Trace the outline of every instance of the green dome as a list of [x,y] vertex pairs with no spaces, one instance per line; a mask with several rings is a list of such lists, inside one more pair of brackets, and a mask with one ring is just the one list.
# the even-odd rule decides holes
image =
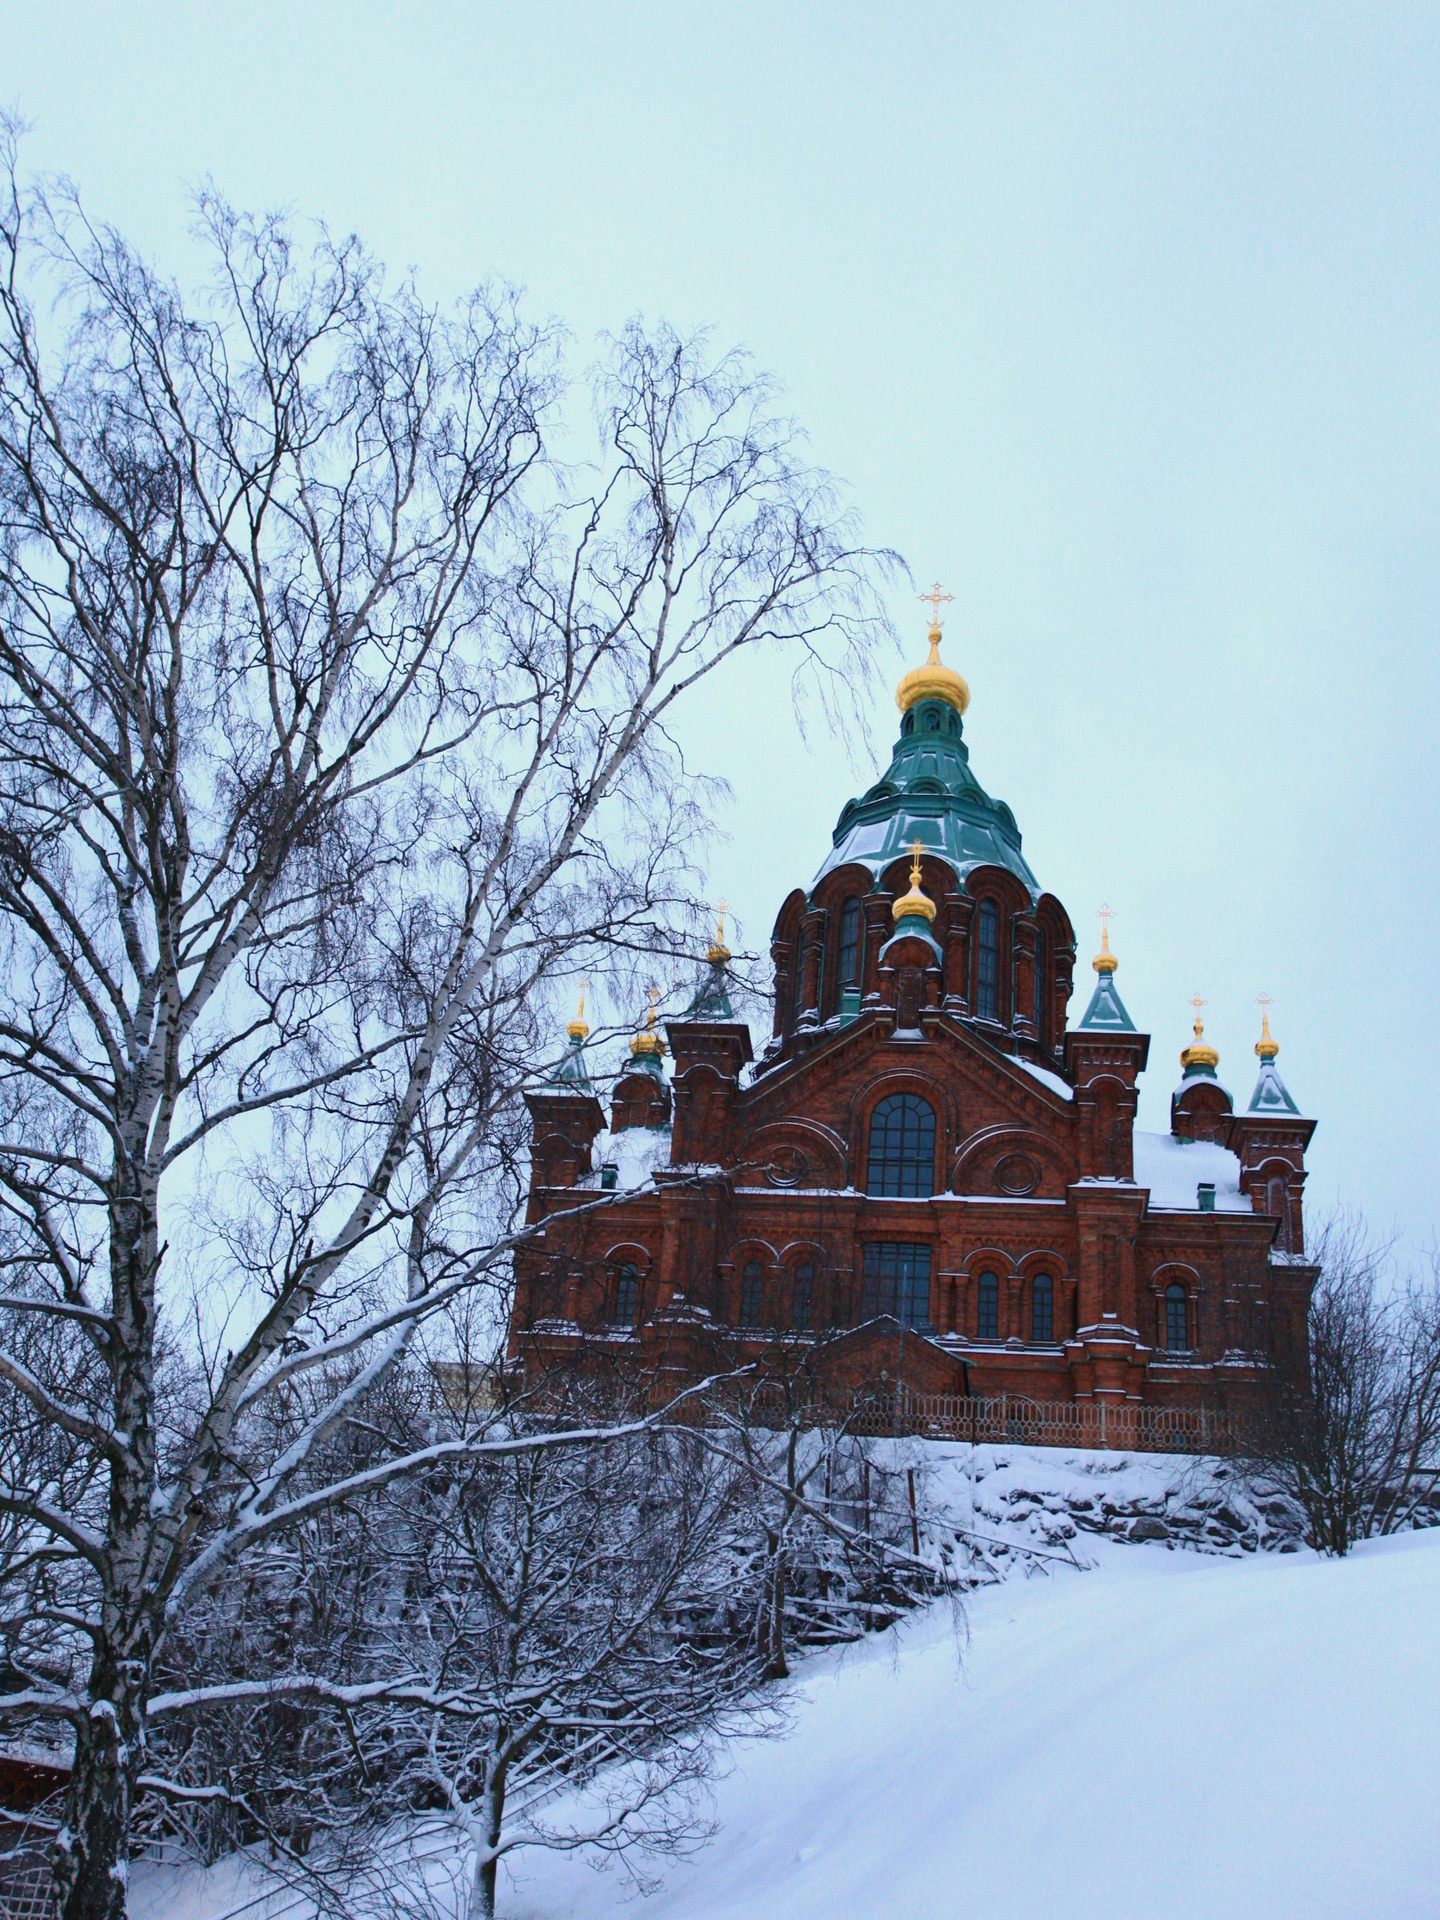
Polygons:
[[1009,807],[987,795],[972,775],[960,715],[951,703],[937,698],[923,698],[909,711],[887,774],[864,794],[846,803],[834,832],[832,849],[815,880],[844,865],[858,862],[876,877],[918,839],[926,853],[947,861],[961,883],[974,867],[997,864],[1014,874],[1037,900],[1041,891],[1021,852],[1021,835]]

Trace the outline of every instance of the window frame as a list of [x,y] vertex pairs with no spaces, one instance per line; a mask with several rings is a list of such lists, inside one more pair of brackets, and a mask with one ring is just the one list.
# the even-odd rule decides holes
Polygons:
[[[997,1270],[987,1267],[978,1274],[976,1288],[975,1336],[977,1340],[999,1341],[1000,1276]],[[987,1303],[993,1309],[989,1331],[985,1324]],[[987,1288],[987,1281],[993,1284]]]
[[805,1256],[795,1263],[791,1271],[790,1306],[790,1323],[792,1331],[809,1332],[813,1330],[815,1322],[816,1284],[817,1275],[814,1261]]
[[[939,1139],[939,1117],[933,1104],[922,1095],[908,1089],[882,1095],[870,1112],[867,1136],[866,1167],[866,1195],[883,1199],[930,1199],[936,1192],[936,1156]],[[912,1109],[915,1123],[916,1143],[907,1156],[907,1140]],[[891,1149],[891,1114],[898,1114],[898,1143]],[[877,1177],[888,1184],[877,1184]]]
[[[999,1024],[1001,1020],[1001,940],[999,903],[992,897],[986,895],[978,904],[975,919],[975,1001],[976,1017]],[[993,932],[993,944],[988,944],[986,938],[987,927]],[[987,958],[993,968],[993,977],[987,979]]]
[[[933,1250],[929,1242],[873,1240],[862,1247],[860,1318],[862,1322],[887,1315],[912,1331],[929,1331],[933,1326],[931,1312],[934,1271]],[[916,1312],[917,1300],[923,1307],[923,1314]]]
[[[1031,1282],[1030,1323],[1032,1344],[1054,1344],[1055,1298],[1055,1288],[1053,1276],[1046,1270],[1035,1274]],[[1040,1303],[1044,1299],[1044,1331],[1041,1330]]]
[[[632,1260],[625,1260],[616,1267],[612,1293],[612,1308],[608,1323],[614,1327],[634,1328],[639,1318],[641,1291],[641,1278],[638,1263]],[[630,1293],[630,1311],[627,1317],[624,1308],[627,1288]]]
[[[851,894],[842,901],[838,918],[837,966],[836,972],[837,992],[842,995],[848,989],[861,991],[864,960],[865,931],[863,911],[859,896]],[[847,952],[853,964],[847,973]]]
[[742,1263],[736,1323],[741,1329],[754,1330],[763,1327],[765,1280],[764,1262],[753,1256]]
[[[1163,1294],[1162,1307],[1164,1316],[1165,1348],[1167,1353],[1186,1354],[1192,1351],[1190,1337],[1188,1292],[1182,1282],[1176,1280],[1168,1283]],[[1178,1308],[1178,1325],[1182,1334],[1182,1344],[1176,1345],[1172,1337],[1176,1327],[1176,1312]]]

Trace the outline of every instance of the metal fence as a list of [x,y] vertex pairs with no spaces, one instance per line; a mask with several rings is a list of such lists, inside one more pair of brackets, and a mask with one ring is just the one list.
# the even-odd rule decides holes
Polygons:
[[1234,1452],[1239,1435],[1235,1415],[1210,1409],[1172,1409],[1101,1398],[1090,1401],[1044,1402],[1013,1395],[989,1397],[921,1393],[903,1388],[891,1392],[824,1396],[823,1406],[815,1402],[793,1409],[785,1405],[779,1392],[763,1388],[749,1400],[751,1416],[764,1425],[784,1425],[792,1414],[819,1424],[840,1424],[861,1435],[923,1437],[961,1441],[1173,1453],[1212,1454]]

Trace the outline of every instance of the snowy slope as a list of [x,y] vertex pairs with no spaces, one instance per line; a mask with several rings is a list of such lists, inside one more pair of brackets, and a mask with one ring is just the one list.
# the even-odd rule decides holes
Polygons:
[[1083,1537],[1093,1571],[1009,1582],[972,1598],[964,1660],[938,1611],[868,1645],[808,1665],[790,1737],[741,1749],[717,1796],[717,1838],[698,1859],[672,1870],[662,1892],[636,1901],[622,1880],[569,1859],[519,1859],[503,1910],[520,1920],[984,1920],[1042,1915],[1113,1920],[1386,1916],[1385,1920],[1440,1915],[1440,1633],[1440,1532],[1372,1544],[1340,1564],[1300,1553],[1229,1560]]

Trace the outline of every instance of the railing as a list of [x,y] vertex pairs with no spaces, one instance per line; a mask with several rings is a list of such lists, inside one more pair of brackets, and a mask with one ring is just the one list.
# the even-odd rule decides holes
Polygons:
[[[1020,1396],[977,1397],[920,1393],[903,1388],[845,1396],[832,1392],[819,1402],[794,1410],[803,1419],[812,1413],[820,1423],[837,1423],[861,1435],[926,1437],[976,1443],[998,1443],[1153,1452],[1208,1454],[1234,1451],[1238,1436],[1234,1415],[1212,1410],[1164,1408],[1102,1398],[1071,1402],[1040,1402]],[[785,1424],[787,1412],[778,1393],[762,1388],[750,1401],[751,1416],[763,1424]]]

